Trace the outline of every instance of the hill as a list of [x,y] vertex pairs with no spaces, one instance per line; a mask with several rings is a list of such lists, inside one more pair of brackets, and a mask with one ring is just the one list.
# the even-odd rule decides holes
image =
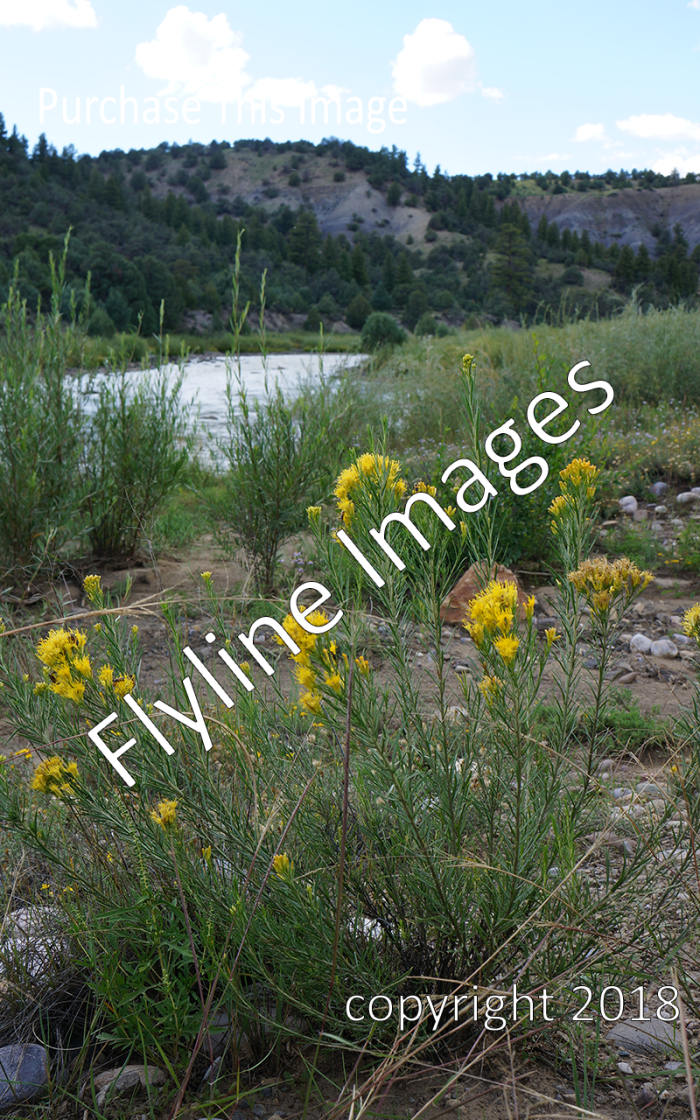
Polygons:
[[331,330],[359,329],[373,309],[391,313],[413,331],[445,331],[452,325],[529,318],[565,303],[569,313],[610,315],[636,288],[641,301],[659,307],[697,298],[700,251],[700,182],[646,171],[533,175],[449,175],[436,168],[431,176],[418,157],[412,166],[396,147],[375,152],[330,137],[317,145],[305,142],[242,141],[105,152],[96,157],[78,155],[72,147],[58,153],[43,135],[32,151],[16,129],[9,135],[0,114],[0,298],[13,277],[30,307],[49,298],[51,254],[58,255],[69,226],[66,309],[83,307],[89,290],[90,331],[98,335],[140,327],[145,334],[156,330],[160,303],[164,300],[166,329],[224,330],[231,301],[231,275],[239,234],[241,239],[242,293],[256,307],[261,275],[266,270],[268,320],[273,330],[303,325],[316,330],[321,318]]

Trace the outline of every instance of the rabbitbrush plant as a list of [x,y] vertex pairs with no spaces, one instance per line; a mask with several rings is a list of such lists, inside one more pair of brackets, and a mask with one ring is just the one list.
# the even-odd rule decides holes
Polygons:
[[[345,1073],[338,1085],[338,1114],[357,1093],[364,1111],[392,1079],[439,1060],[452,1078],[515,1046],[550,1045],[570,1026],[572,984],[620,985],[626,996],[641,984],[658,983],[672,955],[682,952],[689,925],[666,921],[691,860],[672,867],[657,862],[664,824],[651,818],[634,856],[604,857],[595,836],[609,823],[614,805],[595,770],[605,733],[606,671],[614,639],[648,580],[633,564],[588,557],[598,471],[580,458],[564,469],[550,518],[561,569],[558,584],[560,626],[538,635],[531,600],[519,604],[514,586],[487,580],[490,563],[498,558],[498,536],[487,505],[466,533],[487,562],[485,584],[467,611],[475,670],[462,678],[463,698],[457,710],[449,701],[450,645],[439,614],[447,559],[430,520],[422,528],[434,546],[411,554],[411,565],[400,572],[371,541],[377,516],[402,507],[401,464],[376,448],[351,461],[337,479],[337,505],[330,518],[313,506],[308,514],[326,585],[345,614],[331,635],[307,635],[292,664],[292,693],[255,669],[249,692],[222,669],[219,681],[236,696],[235,707],[225,709],[199,675],[196,698],[212,742],[209,749],[186,679],[195,674],[185,657],[174,603],[163,606],[170,629],[171,674],[165,710],[138,677],[139,640],[91,577],[84,588],[96,615],[36,640],[8,631],[0,640],[3,714],[45,759],[29,783],[7,763],[0,767],[0,820],[42,863],[66,922],[74,959],[97,1004],[96,1036],[168,1066],[180,1083],[179,1107],[215,1010],[226,1010],[231,1029],[219,1101],[232,1106],[241,1068],[279,1069],[291,1038],[313,1064],[318,1051],[346,1051],[348,1071],[362,1052],[373,1069]],[[120,720],[102,733],[113,749],[133,737],[127,758],[137,784],[129,790],[85,735],[115,707]],[[333,534],[351,516],[352,531],[386,581],[373,589],[353,575]],[[549,1021],[528,1018],[526,1003],[501,1031],[484,1024],[514,986],[537,1002],[547,989]],[[205,572],[200,593],[216,634],[233,642],[240,626]],[[576,645],[587,606],[601,666],[590,696],[582,679]],[[419,625],[434,654],[419,687],[409,641]],[[536,737],[545,671],[555,667],[545,740]],[[471,365],[466,367],[467,423],[477,444],[480,440]],[[580,750],[573,729],[581,704],[594,705],[586,749]],[[173,748],[168,754],[126,703],[130,694]],[[368,636],[368,620],[382,625],[382,677]],[[392,1001],[385,1021],[368,1016],[373,995]],[[426,998],[450,1008],[434,1029]],[[396,1010],[412,997],[411,1015],[400,1023]],[[454,997],[463,997],[460,1014],[453,1016]],[[393,547],[406,544],[394,528]]]

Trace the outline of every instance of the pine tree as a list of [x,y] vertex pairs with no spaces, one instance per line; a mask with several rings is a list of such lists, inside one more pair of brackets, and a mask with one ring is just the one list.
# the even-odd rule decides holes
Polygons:
[[289,235],[288,244],[289,260],[308,271],[313,271],[319,266],[319,252],[321,244],[321,238],[315,214],[309,211],[302,211],[297,218],[294,226]]
[[411,285],[413,281],[413,272],[406,252],[405,251],[400,254],[398,261],[398,266],[395,281],[395,285],[399,286],[404,284]]
[[623,246],[615,267],[614,275],[616,286],[625,290],[633,283],[635,277],[636,265],[635,255],[629,245]]
[[543,214],[540,219],[537,228],[537,238],[543,242],[547,242],[548,222],[545,214]]
[[358,242],[354,247],[351,256],[351,272],[353,278],[362,289],[369,285],[369,276],[366,263],[365,255],[360,244]]
[[325,270],[332,268],[337,267],[337,248],[332,234],[328,234],[325,239],[323,244],[322,261],[322,266]]
[[391,292],[394,287],[396,276],[396,269],[393,254],[388,250],[385,256],[382,277],[383,283],[387,291]]
[[638,279],[644,279],[649,276],[651,269],[651,260],[647,247],[643,244],[638,248],[635,270],[635,277]]
[[520,311],[525,305],[530,295],[532,276],[531,256],[525,239],[520,229],[513,225],[506,223],[501,228],[496,246],[497,260],[492,267],[490,279],[491,287],[500,290],[506,295],[515,311]]

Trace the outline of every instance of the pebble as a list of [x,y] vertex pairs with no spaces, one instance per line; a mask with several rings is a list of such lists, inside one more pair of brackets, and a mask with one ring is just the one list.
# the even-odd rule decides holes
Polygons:
[[683,1068],[683,1062],[677,1061],[670,1061],[665,1063],[664,1068],[665,1070],[670,1071],[677,1070]]
[[637,794],[651,796],[655,794],[658,795],[662,795],[666,792],[661,787],[654,782],[645,780],[637,783],[635,789]]
[[677,495],[676,500],[678,504],[689,504],[700,501],[700,494],[696,494],[691,491],[689,492],[684,492]]
[[595,669],[599,667],[597,659],[594,657],[590,657],[585,659],[583,663],[584,667],[588,669]]
[[678,647],[670,639],[664,638],[651,643],[650,650],[652,656],[672,659],[678,657]]
[[642,653],[647,653],[651,650],[652,642],[647,636],[641,633],[638,633],[633,635],[630,641],[630,651]]
[[34,1100],[43,1095],[48,1082],[48,1056],[44,1047],[37,1044],[14,1044],[0,1048],[0,1111],[15,1110],[18,1102]]
[[673,640],[677,645],[684,646],[690,646],[694,644],[692,639],[687,636],[687,635],[679,633],[673,633]]
[[668,507],[662,504],[655,506],[654,511],[656,517],[660,517],[665,515],[668,511]]
[[653,483],[650,488],[651,493],[657,498],[662,497],[668,492],[669,487],[667,483],[659,480]]
[[618,1062],[617,1067],[620,1072],[624,1074],[632,1074],[633,1070],[632,1066],[627,1062]]
[[636,1103],[643,1107],[654,1103],[657,1099],[657,1095],[656,1090],[652,1082],[643,1083],[636,1098]]
[[633,683],[637,678],[637,672],[631,671],[626,673],[622,676],[617,679],[617,683],[625,685]]
[[632,514],[636,512],[638,507],[637,499],[633,496],[625,496],[619,500],[619,505],[622,513],[628,514]]
[[617,787],[612,790],[612,796],[617,800],[624,801],[632,799],[633,795],[632,791],[627,787]]
[[[682,529],[686,526],[682,519],[678,518],[673,518],[670,522],[671,526],[677,529]],[[657,586],[659,586],[658,579],[655,581]]]

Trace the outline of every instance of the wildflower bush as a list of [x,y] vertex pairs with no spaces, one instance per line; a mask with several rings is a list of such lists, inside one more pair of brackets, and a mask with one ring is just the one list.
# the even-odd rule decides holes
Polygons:
[[[55,630],[35,644],[9,632],[0,638],[3,714],[43,758],[28,784],[6,765],[0,766],[0,820],[47,867],[78,965],[94,999],[96,1037],[170,1065],[184,1092],[216,1010],[226,1010],[232,1028],[227,1055],[234,1071],[247,1062],[278,1069],[285,1039],[365,1052],[390,1076],[392,1060],[469,1054],[484,1030],[480,1022],[448,1016],[435,1032],[425,1021],[400,1039],[395,1022],[350,1021],[344,1010],[350,996],[476,996],[478,1005],[517,982],[519,992],[549,991],[552,1020],[536,1030],[567,1030],[571,983],[622,985],[627,992],[663,970],[687,937],[687,925],[664,921],[678,883],[649,853],[660,845],[661,823],[650,823],[635,855],[605,863],[603,878],[586,872],[611,809],[596,769],[606,732],[607,676],[614,641],[650,577],[629,561],[589,557],[598,471],[580,457],[558,472],[558,496],[549,505],[552,544],[560,570],[556,627],[538,635],[532,598],[519,603],[514,584],[488,581],[467,610],[476,672],[462,676],[462,705],[448,701],[449,647],[440,616],[441,590],[458,557],[447,550],[452,539],[492,563],[498,532],[489,506],[451,534],[428,507],[414,516],[428,549],[395,524],[387,536],[406,563],[401,571],[376,547],[371,554],[385,585],[371,586],[358,566],[350,567],[335,535],[344,526],[370,555],[373,527],[410,499],[400,463],[377,447],[353,460],[336,478],[333,518],[314,505],[307,513],[325,583],[343,616],[331,632],[309,635],[288,615],[282,623],[301,649],[292,660],[293,694],[246,666],[254,691],[239,687],[233,708],[223,708],[201,679],[195,690],[180,645],[175,608],[166,605],[172,670],[166,706],[139,681],[139,639],[112,609],[95,576],[84,588],[98,619],[89,629]],[[113,709],[120,718],[102,734],[135,779],[129,789],[85,735]],[[224,611],[209,573],[202,574],[202,596],[227,649],[240,622]],[[418,625],[433,649],[432,662],[419,689],[406,636]],[[577,647],[585,616],[600,665],[590,691],[582,680]],[[465,363],[464,401],[477,448],[482,438],[472,365]],[[523,1017],[488,1042],[492,1055],[534,1029]],[[383,679],[366,637],[369,611],[381,616]],[[540,736],[544,669],[555,670],[547,709],[546,738]],[[575,722],[583,704],[594,711],[582,749]],[[170,751],[149,732],[128,699],[156,724]],[[309,618],[319,628],[330,623],[331,611]]]

